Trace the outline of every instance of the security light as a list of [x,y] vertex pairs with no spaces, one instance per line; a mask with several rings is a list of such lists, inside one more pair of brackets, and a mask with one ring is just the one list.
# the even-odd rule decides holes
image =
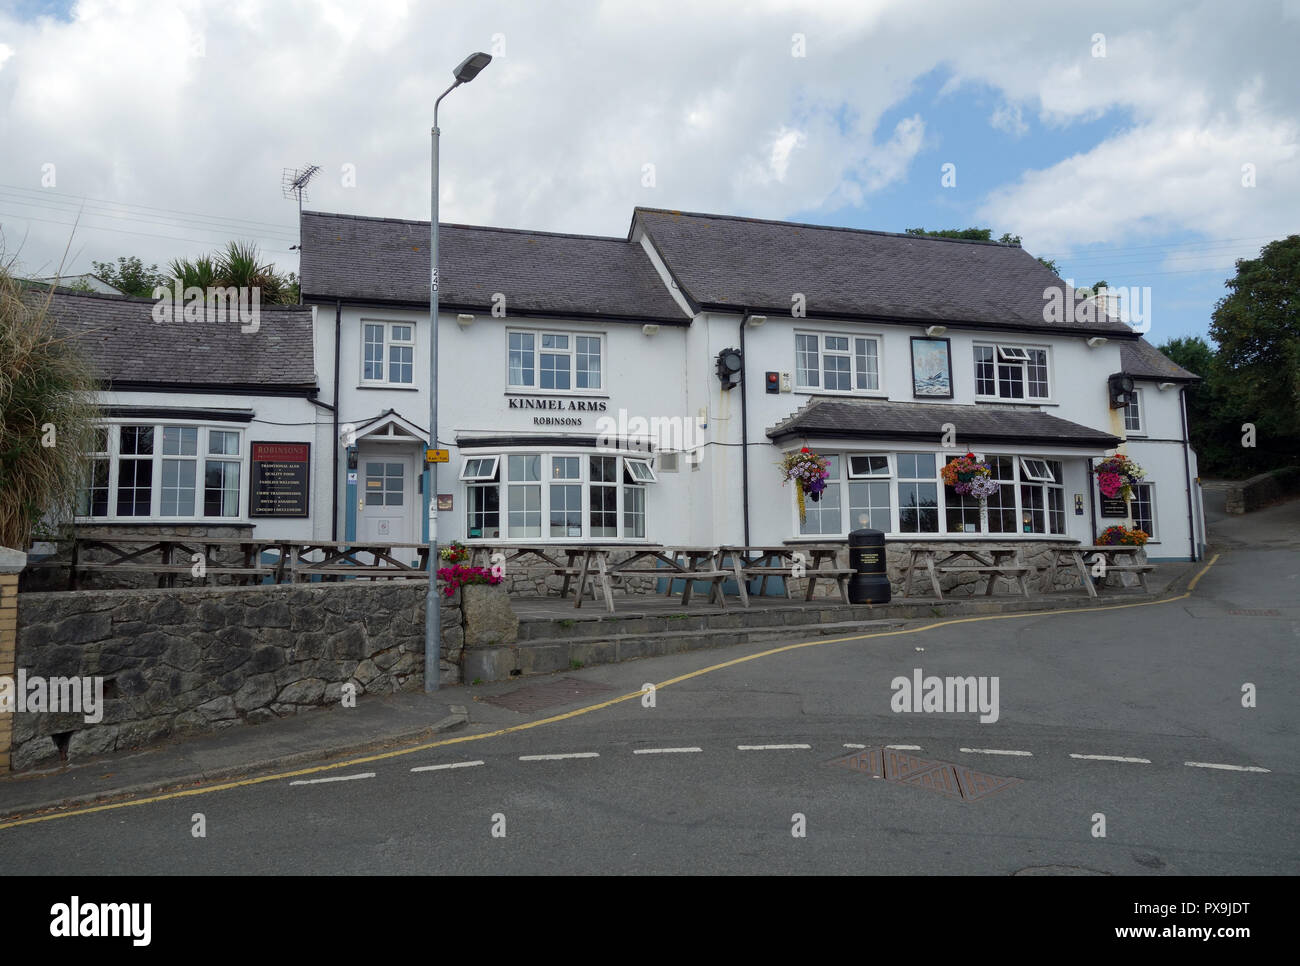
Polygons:
[[724,390],[729,390],[739,383],[743,366],[740,350],[733,348],[721,350],[717,356],[716,371]]
[[925,330],[926,336],[935,337],[943,336],[947,331],[947,327],[942,325],[930,325]]
[[659,331],[659,325],[655,324],[644,324],[642,328],[643,335],[648,336],[655,336]]
[[1095,336],[1087,339],[1087,345],[1091,348],[1096,348],[1107,343],[1108,339],[1105,337]]

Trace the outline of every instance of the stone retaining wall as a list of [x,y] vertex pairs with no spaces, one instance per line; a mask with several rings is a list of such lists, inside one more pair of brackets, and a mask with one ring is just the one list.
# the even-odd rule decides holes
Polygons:
[[1225,493],[1225,512],[1232,514],[1244,514],[1300,492],[1300,468],[1288,467],[1257,475],[1230,486]]
[[[346,583],[268,586],[253,588],[192,588],[23,594],[18,597],[16,665],[30,676],[104,678],[103,720],[91,725],[78,713],[29,712],[12,716],[12,767],[18,769],[138,747],[162,738],[263,721],[319,706],[340,704],[349,684],[356,695],[418,689],[423,685],[425,587],[418,584]],[[485,644],[513,643],[518,623],[499,588],[467,587],[442,602],[441,682],[459,684],[465,639]],[[466,627],[464,611],[473,611],[474,621]]]

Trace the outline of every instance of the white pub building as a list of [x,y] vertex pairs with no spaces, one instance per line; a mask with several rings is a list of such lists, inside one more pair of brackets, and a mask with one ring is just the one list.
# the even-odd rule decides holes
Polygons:
[[[113,390],[101,473],[77,523],[119,527],[205,526],[269,536],[417,543],[426,540],[427,501],[437,496],[440,542],[750,545],[841,541],[861,526],[883,530],[891,541],[1093,542],[1103,528],[1119,522],[1148,531],[1150,560],[1196,560],[1205,541],[1195,455],[1188,443],[1184,389],[1197,379],[1016,246],[637,208],[625,239],[446,224],[440,229],[439,440],[429,440],[428,222],[305,212],[301,224],[303,309],[267,310],[252,335],[159,329],[148,322],[148,302],[105,296],[61,296],[91,324],[102,307],[141,318],[121,339],[152,344],[140,376]],[[829,485],[802,519],[778,467],[784,454],[803,446],[829,459]],[[947,460],[970,451],[986,459],[1000,487],[983,505],[946,487],[939,473]],[[1094,463],[1119,450],[1147,471],[1127,505],[1102,498],[1092,474]],[[269,466],[289,479],[276,510],[252,484]],[[426,491],[425,447],[449,449],[434,495]],[[143,425],[150,427],[148,469],[138,449]],[[1047,311],[1052,291],[1065,301],[1063,311]]]

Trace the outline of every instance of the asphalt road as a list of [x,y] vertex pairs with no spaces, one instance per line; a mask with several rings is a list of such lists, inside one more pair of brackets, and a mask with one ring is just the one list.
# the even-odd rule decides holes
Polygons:
[[[1300,567],[1294,509],[1277,508],[1286,528],[1251,520],[1270,540],[1262,550],[1238,539],[1184,601],[1103,611],[971,620],[938,628],[804,647],[709,671],[657,689],[653,708],[636,698],[538,727],[350,766],[299,779],[285,779],[0,831],[0,863],[8,870],[55,874],[468,873],[772,873],[1009,874],[1020,872],[1231,875],[1300,872],[1300,837],[1295,820],[1300,743],[1296,742]],[[1019,782],[971,802],[831,763],[886,744],[924,762],[948,762]],[[893,711],[891,680],[923,675],[998,678],[998,720],[981,724],[978,713]],[[580,671],[570,676],[613,689],[518,721],[579,708],[768,648],[770,644],[691,654]],[[1242,687],[1255,686],[1257,707],[1243,708]],[[203,814],[206,836],[193,836],[196,812]]]

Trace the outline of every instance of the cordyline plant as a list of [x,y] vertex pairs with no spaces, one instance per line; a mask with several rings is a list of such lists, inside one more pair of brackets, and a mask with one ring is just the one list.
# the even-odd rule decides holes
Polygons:
[[94,371],[71,335],[59,329],[50,315],[51,292],[22,284],[13,277],[7,264],[0,260],[0,545],[25,551],[42,519],[61,522],[71,519],[87,470],[84,454],[92,450],[97,414]]

